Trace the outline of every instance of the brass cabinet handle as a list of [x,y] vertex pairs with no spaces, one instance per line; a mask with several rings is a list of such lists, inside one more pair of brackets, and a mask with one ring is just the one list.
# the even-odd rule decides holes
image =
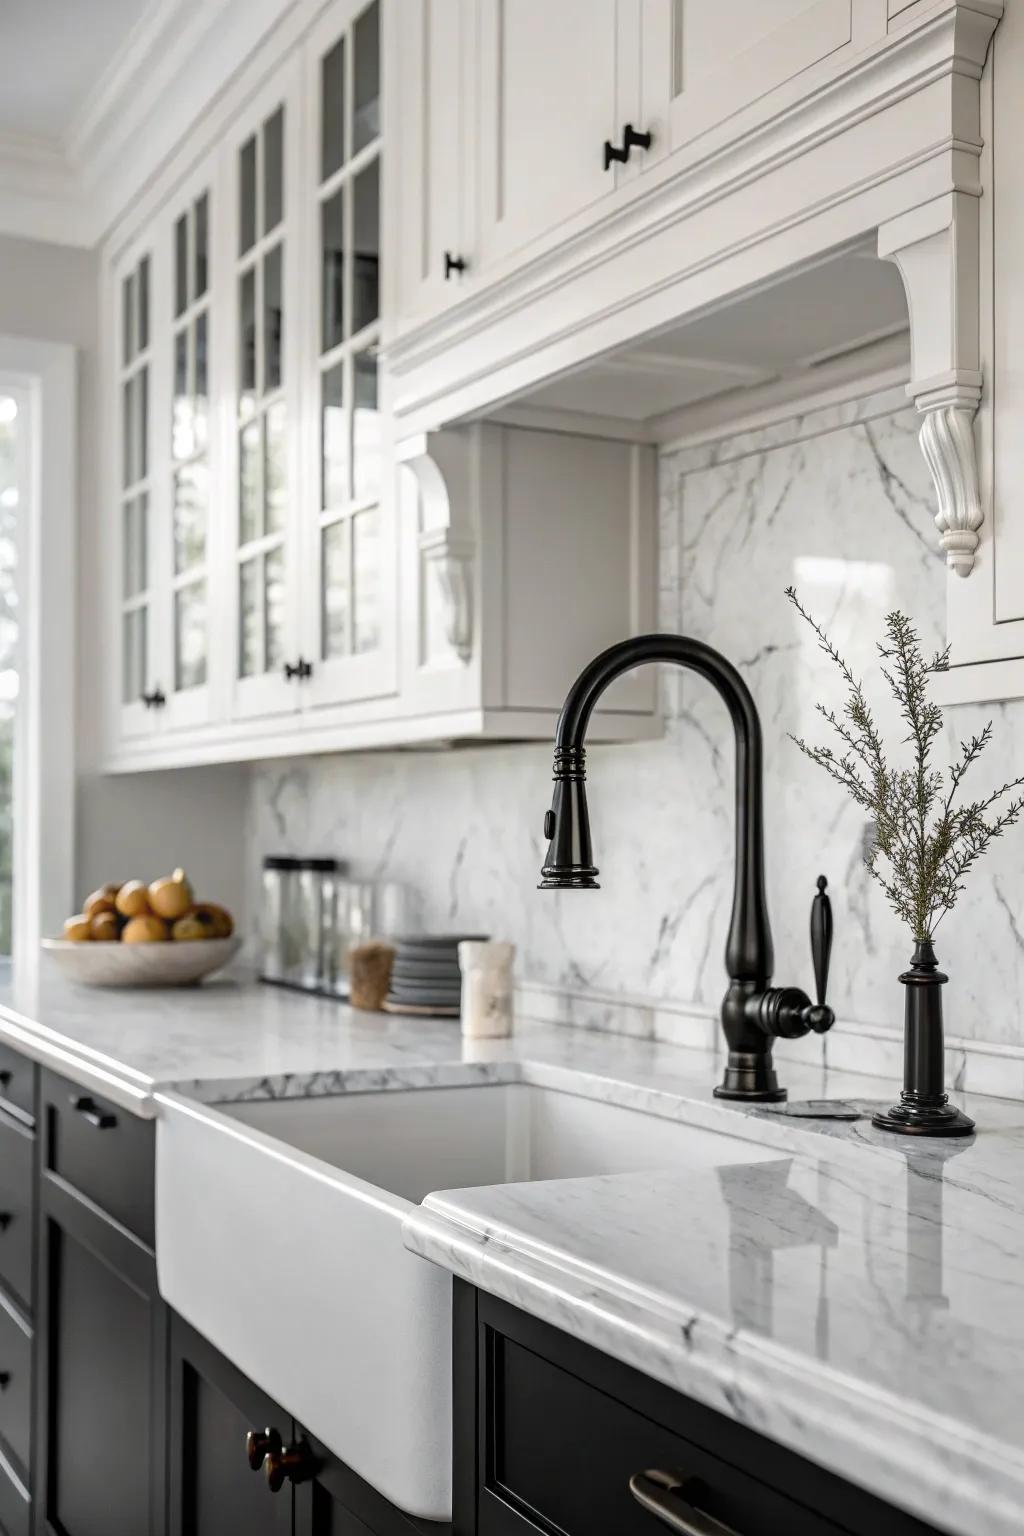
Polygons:
[[245,1445],[248,1464],[251,1470],[258,1471],[262,1468],[265,1460],[271,1454],[280,1453],[282,1446],[281,1436],[275,1428],[269,1427],[262,1431],[251,1429],[247,1432]]
[[273,1493],[279,1492],[287,1478],[292,1484],[299,1484],[313,1478],[316,1474],[319,1464],[307,1442],[303,1440],[296,1445],[269,1452],[262,1465],[268,1488]]
[[685,1480],[674,1474],[656,1468],[632,1475],[629,1485],[631,1494],[643,1508],[667,1525],[679,1536],[739,1536],[734,1530],[690,1503],[682,1496],[688,1487],[695,1488],[694,1480]]

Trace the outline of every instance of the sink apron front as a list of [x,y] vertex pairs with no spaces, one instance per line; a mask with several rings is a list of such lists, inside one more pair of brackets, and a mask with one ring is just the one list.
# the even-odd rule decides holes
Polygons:
[[447,1522],[451,1517],[451,1276],[405,1250],[401,1224],[411,1204],[205,1107],[166,1092],[159,1096],[156,1191],[156,1250],[159,1289],[166,1302],[357,1473],[399,1508],[421,1518]]

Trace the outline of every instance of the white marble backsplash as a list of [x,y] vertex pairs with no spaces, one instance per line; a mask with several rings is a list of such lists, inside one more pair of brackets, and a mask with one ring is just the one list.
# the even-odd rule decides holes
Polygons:
[[[864,817],[789,740],[790,731],[821,739],[814,703],[842,704],[841,681],[783,595],[792,582],[877,698],[882,698],[875,645],[885,612],[898,605],[912,615],[927,647],[942,643],[945,579],[934,526],[932,487],[916,439],[917,421],[899,389],[662,457],[659,627],[699,636],[722,650],[744,673],[762,713],[766,749],[767,879],[779,981],[811,986],[807,920],[817,874],[828,874],[836,918],[831,995],[839,1020],[830,1037],[795,1042],[785,1053],[899,1077],[902,992],[896,979],[909,957],[910,944],[862,865]],[[524,1005],[546,1018],[702,1043],[715,1039],[714,1017],[725,982],[722,958],[731,899],[733,774],[731,728],[719,698],[699,678],[677,671],[664,677],[666,735],[652,743],[591,749],[588,778],[600,892],[539,893],[535,888],[544,846],[540,828],[551,793],[548,744],[312,758],[262,766],[253,773],[249,807],[250,887],[256,893],[260,856],[271,851],[320,851],[346,856],[357,872],[405,880],[417,888],[426,928],[484,931],[517,943]],[[976,870],[959,907],[938,931],[937,949],[951,980],[945,995],[951,1079],[974,1090],[1024,1096],[1024,827],[1012,830]],[[996,740],[974,772],[978,791],[1024,772],[1024,704],[949,711],[951,744],[993,717]]]

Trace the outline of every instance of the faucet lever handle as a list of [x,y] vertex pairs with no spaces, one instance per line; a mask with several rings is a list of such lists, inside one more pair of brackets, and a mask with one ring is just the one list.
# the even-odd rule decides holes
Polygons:
[[812,901],[810,920],[810,941],[815,980],[816,1003],[808,1011],[808,1021],[812,1029],[820,1033],[827,1031],[835,1020],[834,1011],[826,1004],[826,997],[833,936],[833,919],[830,899],[827,894],[827,878],[820,874],[817,880],[817,892]]

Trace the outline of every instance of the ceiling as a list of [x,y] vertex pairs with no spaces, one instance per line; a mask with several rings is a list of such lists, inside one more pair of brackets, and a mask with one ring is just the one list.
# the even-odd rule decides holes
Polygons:
[[796,378],[890,338],[904,337],[910,325],[901,275],[892,263],[879,260],[870,245],[836,252],[828,259],[584,366],[521,398],[517,403],[555,413],[611,418],[638,427],[655,442],[671,436],[682,426],[678,415],[699,403],[733,392]]
[[145,12],[152,8],[153,0],[0,0],[0,133],[56,146],[62,143]]

